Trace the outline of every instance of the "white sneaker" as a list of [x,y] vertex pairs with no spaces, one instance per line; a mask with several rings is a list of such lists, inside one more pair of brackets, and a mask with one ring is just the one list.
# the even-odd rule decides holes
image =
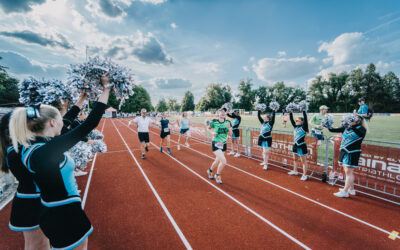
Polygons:
[[179,150],[181,149],[179,144],[177,147],[178,151]]
[[305,175],[301,175],[303,176],[299,179],[302,181],[305,181],[309,178]]
[[337,197],[342,198],[348,198],[349,197],[349,193],[344,191],[340,191],[336,193],[333,194]]
[[186,147],[190,147],[190,146],[187,142],[185,143]]
[[266,165],[264,165],[263,170],[267,170],[268,168],[268,166]]
[[236,158],[237,158],[241,156],[241,155],[242,154],[238,153],[233,156]]
[[289,174],[287,175],[296,175],[300,174],[296,171],[291,171],[287,173]]
[[263,162],[258,165],[264,166],[262,165],[266,165],[266,163],[264,162]]
[[76,172],[75,170],[74,175],[78,177],[79,176],[83,176],[87,174],[88,173],[80,170],[77,171]]
[[[354,196],[355,194],[356,196],[356,190],[354,189],[350,189],[348,192],[349,194]],[[339,191],[344,191],[344,188],[340,188]]]
[[232,155],[236,154],[232,151],[227,154],[228,155]]

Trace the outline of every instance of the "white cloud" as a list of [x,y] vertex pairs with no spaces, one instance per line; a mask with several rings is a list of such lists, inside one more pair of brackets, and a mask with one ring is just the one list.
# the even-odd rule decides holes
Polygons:
[[317,71],[319,65],[317,59],[313,57],[298,57],[294,58],[265,58],[258,60],[258,62],[252,66],[253,70],[257,75],[258,79],[268,82],[288,80],[293,79],[311,74]]
[[176,29],[177,27],[176,23],[172,23],[170,24],[171,28]]
[[283,57],[287,55],[288,54],[284,51],[278,51],[278,55],[279,57]]
[[249,60],[250,62],[254,62],[256,60],[254,56],[250,57]]
[[247,72],[249,72],[249,68],[247,66],[243,66],[242,69]]
[[131,2],[130,1],[120,0],[88,0],[88,4],[84,8],[92,14],[94,18],[98,18],[100,17],[107,20],[121,22],[122,20],[127,14],[125,10],[126,7],[130,6]]
[[192,87],[192,83],[188,80],[179,78],[156,78],[149,80],[149,82],[154,88],[165,91],[166,90],[171,90],[176,91],[176,89],[187,89]]
[[209,62],[207,63],[197,63],[197,66],[195,70],[194,69],[194,73],[198,74],[207,73],[216,73],[220,71],[219,65],[217,63],[213,62]]
[[148,3],[156,5],[161,4],[165,2],[167,2],[167,0],[136,0],[144,3]]

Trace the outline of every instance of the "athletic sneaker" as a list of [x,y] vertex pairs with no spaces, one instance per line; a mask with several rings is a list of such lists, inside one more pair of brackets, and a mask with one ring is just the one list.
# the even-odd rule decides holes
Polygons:
[[233,156],[236,158],[237,158],[241,156],[241,155],[242,154],[238,153]]
[[269,167],[265,164],[263,168],[263,170],[267,170],[268,168]]
[[287,175],[296,175],[300,174],[296,171],[291,171],[287,173],[289,174]]
[[179,144],[177,147],[177,150],[180,150],[181,149]]
[[264,166],[262,165],[266,165],[266,163],[264,162],[263,162],[258,165]]
[[142,159],[145,159],[145,154],[142,154]]
[[149,150],[147,146],[145,148],[146,152],[150,151]]
[[168,148],[168,153],[171,154],[172,153],[170,148]]
[[[349,189],[348,193],[351,195],[354,195],[352,196],[356,195],[356,190],[354,189]],[[340,188],[339,191],[344,191],[344,188]]]
[[301,175],[303,176],[299,179],[302,181],[305,181],[309,178],[305,175]]
[[218,174],[216,174],[215,177],[215,179],[218,184],[222,184],[222,179],[220,175]]
[[344,191],[340,191],[336,193],[333,194],[337,197],[342,198],[348,198],[349,197],[349,193]]
[[163,148],[161,146],[160,148],[160,152],[163,152]]
[[236,154],[232,151],[227,154],[228,155],[232,155]]
[[83,176],[87,174],[87,172],[82,171],[78,169],[78,170],[74,172],[74,175],[78,177],[79,176]]
[[210,179],[214,179],[212,172],[212,170],[211,169],[207,169],[208,178]]
[[185,143],[186,147],[190,147],[190,146],[187,142]]

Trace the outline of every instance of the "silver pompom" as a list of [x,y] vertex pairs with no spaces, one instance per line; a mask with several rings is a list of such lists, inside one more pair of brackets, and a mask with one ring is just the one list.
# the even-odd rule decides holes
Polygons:
[[70,149],[69,153],[71,154],[73,159],[75,163],[75,167],[82,170],[86,168],[87,163],[90,162],[93,155],[92,151],[92,147],[88,143],[82,142],[78,142],[74,147]]
[[221,109],[225,109],[227,111],[225,112],[231,113],[233,108],[233,104],[229,102],[224,104],[223,104],[221,108]]
[[269,108],[274,111],[277,112],[279,110],[280,106],[280,105],[279,103],[275,101],[271,101],[269,105]]
[[343,127],[347,128],[351,128],[352,127],[351,123],[356,121],[358,119],[356,115],[352,114],[348,114],[345,116],[343,116],[341,123]]
[[207,119],[206,119],[204,123],[206,126],[210,126],[211,124],[211,120]]
[[107,147],[105,143],[103,141],[99,140],[95,140],[93,144],[92,145],[92,152],[95,153],[103,153],[107,152]]
[[307,101],[303,100],[298,104],[299,109],[301,112],[306,111],[307,113],[309,104]]
[[93,130],[89,133],[88,138],[91,140],[102,140],[104,139],[104,135],[98,130]]
[[292,102],[290,103],[286,106],[286,111],[290,113],[297,112],[299,110],[299,106],[296,104]]
[[256,110],[259,110],[263,112],[266,110],[266,105],[264,104],[257,104],[256,106]]
[[321,120],[321,125],[326,128],[332,128],[332,126],[334,122],[333,116],[331,115],[325,115],[322,121]]

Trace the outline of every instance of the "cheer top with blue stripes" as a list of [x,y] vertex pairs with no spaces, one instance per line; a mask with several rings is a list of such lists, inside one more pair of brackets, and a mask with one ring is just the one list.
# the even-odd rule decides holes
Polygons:
[[18,185],[16,195],[19,198],[40,198],[40,191],[35,182],[31,173],[24,166],[21,160],[21,154],[22,146],[19,146],[19,153],[16,152],[13,146],[8,146],[6,154],[6,164],[7,166],[18,181]]
[[258,111],[258,119],[261,124],[260,132],[260,136],[266,139],[269,138],[271,138],[271,133],[274,125],[275,119],[275,112],[272,113],[272,117],[270,121],[266,122],[262,119],[261,115],[261,111],[259,109]]
[[73,171],[75,167],[74,161],[66,152],[85,137],[95,128],[98,126],[106,107],[104,103],[97,102],[87,119],[80,125],[64,134],[51,138],[37,137],[29,148],[23,148],[21,155],[22,161],[26,167],[33,175],[34,180],[41,191],[41,201],[44,206],[49,207],[59,206],[81,201]]
[[229,114],[228,112],[227,116],[234,119],[233,121],[232,130],[238,130],[239,128],[239,126],[241,122],[241,116],[239,115],[234,114],[236,113]]
[[305,111],[303,111],[303,118],[304,120],[302,125],[296,125],[296,124],[293,118],[293,113],[290,113],[290,120],[294,128],[294,143],[298,146],[305,144],[305,139],[306,135],[309,131],[308,126],[307,115]]
[[361,152],[361,148],[362,142],[366,135],[366,130],[363,126],[359,125],[357,125],[350,128],[341,127],[339,128],[329,128],[330,133],[331,132],[338,132],[342,133],[342,139],[340,147],[340,150],[348,153]]

